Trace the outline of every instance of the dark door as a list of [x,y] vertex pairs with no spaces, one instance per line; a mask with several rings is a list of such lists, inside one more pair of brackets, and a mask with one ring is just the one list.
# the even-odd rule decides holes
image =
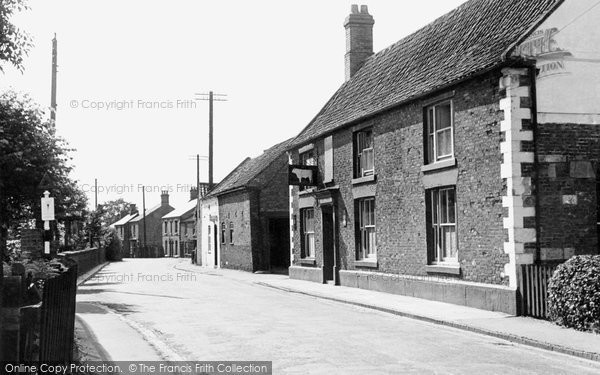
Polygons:
[[213,236],[214,246],[214,264],[215,266],[219,266],[218,261],[218,232],[217,225],[215,225],[213,226],[214,230]]
[[322,232],[323,254],[323,271],[324,281],[328,283],[334,281],[334,230],[334,223],[333,210],[331,206],[321,206],[322,218]]
[[270,268],[272,272],[281,273],[287,273],[290,265],[290,258],[289,235],[290,237],[289,220],[286,218],[271,218],[269,221],[269,247],[270,253],[269,257],[270,261]]

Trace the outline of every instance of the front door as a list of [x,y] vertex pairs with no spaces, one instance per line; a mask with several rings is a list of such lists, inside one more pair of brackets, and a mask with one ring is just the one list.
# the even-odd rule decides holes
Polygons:
[[217,227],[216,223],[213,227],[213,231],[214,251],[214,265],[218,267],[219,266],[218,261],[218,240]]
[[322,218],[322,233],[323,255],[323,275],[325,283],[335,283],[335,240],[334,241],[335,229],[333,208],[330,204],[321,206]]

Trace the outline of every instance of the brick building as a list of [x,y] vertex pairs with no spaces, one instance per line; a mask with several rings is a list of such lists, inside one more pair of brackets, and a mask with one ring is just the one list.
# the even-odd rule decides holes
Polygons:
[[132,204],[129,209],[129,213],[110,226],[115,228],[118,235],[121,241],[123,249],[123,254],[125,257],[129,257],[131,253],[130,250],[130,237],[131,233],[130,222],[133,219],[138,215],[138,211],[136,205]]
[[285,151],[290,141],[286,141],[272,147],[256,158],[247,158],[217,185],[201,202],[199,226],[201,255],[198,260],[204,265],[253,271],[264,270],[288,270],[290,256],[289,249],[289,207],[288,184],[288,160]]
[[198,199],[198,191],[195,187],[190,190],[190,200],[185,205],[170,212],[162,217],[162,239],[164,255],[172,257],[183,257],[190,256],[192,252],[196,249],[196,211]]
[[164,255],[164,250],[162,247],[162,217],[175,209],[169,203],[169,195],[167,191],[161,192],[161,203],[145,211],[145,215],[140,213],[128,222],[130,229],[130,255],[133,257],[160,257]]
[[346,81],[290,145],[290,164],[318,166],[317,186],[290,189],[292,232],[290,277],[414,296],[486,309],[517,313],[519,265],[564,260],[574,254],[598,253],[598,171],[600,160],[600,115],[597,102],[600,92],[600,58],[589,46],[598,45],[600,34],[589,32],[600,13],[593,0],[472,0],[378,53],[373,54],[372,31],[374,22],[366,6],[354,7],[345,22],[347,52],[345,58]]

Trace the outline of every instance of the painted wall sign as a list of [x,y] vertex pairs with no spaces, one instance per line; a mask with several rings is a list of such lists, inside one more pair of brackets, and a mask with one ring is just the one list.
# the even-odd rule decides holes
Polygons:
[[571,123],[600,124],[600,29],[597,25],[597,21],[600,17],[600,6],[596,6],[598,0],[565,0],[552,14],[513,51],[513,56],[519,56],[536,60],[537,74],[536,80],[538,104],[538,120],[543,123]]

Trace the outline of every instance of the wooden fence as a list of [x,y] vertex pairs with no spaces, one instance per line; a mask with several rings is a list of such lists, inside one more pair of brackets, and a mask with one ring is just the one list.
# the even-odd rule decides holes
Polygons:
[[520,287],[521,295],[521,315],[543,319],[547,319],[547,305],[548,283],[558,265],[521,265]]
[[39,361],[44,362],[54,361],[61,362],[68,362],[72,361],[74,337],[74,328],[76,301],[77,281],[77,265],[72,265],[69,270],[57,277],[47,280],[44,287],[41,309],[40,336],[40,344]]

